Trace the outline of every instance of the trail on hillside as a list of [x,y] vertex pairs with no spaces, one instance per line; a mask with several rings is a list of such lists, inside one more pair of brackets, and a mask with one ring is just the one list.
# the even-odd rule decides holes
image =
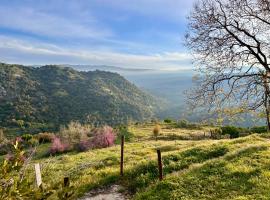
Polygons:
[[88,193],[83,197],[78,200],[127,200],[128,198],[126,193],[120,192],[123,188],[119,185],[112,185],[110,186],[105,188],[93,190]]

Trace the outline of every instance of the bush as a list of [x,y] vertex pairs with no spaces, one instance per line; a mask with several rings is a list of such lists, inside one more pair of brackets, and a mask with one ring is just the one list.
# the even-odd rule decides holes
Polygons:
[[250,127],[250,131],[253,133],[266,133],[268,131],[266,126],[256,126],[251,128]]
[[177,127],[180,128],[187,128],[188,126],[188,121],[184,119],[182,120],[181,120],[177,123]]
[[202,128],[200,124],[194,123],[189,123],[187,120],[183,119],[179,121],[176,123],[176,128],[180,128],[193,129],[200,129]]
[[14,143],[12,141],[11,145],[12,147],[10,153],[6,156],[4,160],[0,165],[0,199],[14,200],[17,199],[70,199],[69,197],[73,194],[72,187],[67,187],[63,188],[61,182],[59,181],[51,185],[51,184],[42,183],[41,187],[37,188],[33,182],[35,180],[29,179],[29,175],[33,172],[28,170],[32,162],[28,162],[32,159],[34,149],[30,152],[26,153],[23,149],[19,138],[17,138]]
[[28,148],[30,146],[37,146],[39,143],[38,139],[33,136],[34,135],[28,134],[23,134],[21,137],[22,141],[22,143],[21,141],[23,147],[26,148]]
[[24,140],[23,141],[27,142],[33,138],[33,135],[29,134],[24,134],[20,137]]
[[249,128],[241,127],[236,128],[238,129],[239,133],[239,137],[242,137],[247,136],[252,133]]
[[221,127],[222,133],[224,135],[228,134],[229,135],[230,135],[231,140],[232,138],[236,138],[239,137],[239,133],[240,133],[238,128],[233,126],[224,126],[226,127]]
[[96,128],[93,133],[93,137],[91,141],[92,144],[94,148],[101,148],[108,147],[114,145],[115,139],[116,139],[115,134],[112,127],[108,126],[105,126],[101,128]]
[[50,154],[56,154],[66,152],[68,149],[68,145],[63,143],[62,142],[59,137],[54,137],[52,143],[52,145],[50,149]]
[[8,141],[4,134],[4,132],[1,128],[0,130],[0,144],[3,144],[7,142]]
[[54,140],[52,139],[56,136],[52,133],[45,132],[43,133],[39,133],[39,134],[35,136],[37,140],[38,140],[40,144],[45,143],[50,143]]
[[0,190],[0,198],[3,199],[22,199],[21,196],[22,191],[18,187],[23,183],[20,180],[21,175],[20,171],[24,165],[26,160],[25,153],[22,149],[20,145],[18,140],[17,139],[13,145],[12,143],[12,153],[11,151],[9,155],[7,155],[2,165],[0,165],[0,172],[1,170],[0,177],[0,181],[1,185]]
[[130,142],[134,136],[134,134],[133,133],[129,131],[127,126],[119,126],[117,129],[117,136],[116,143],[120,143],[121,139],[121,136],[124,136],[125,137],[125,141]]
[[92,148],[93,146],[90,140],[83,140],[85,141],[80,141],[77,145],[77,150],[81,152],[86,151]]
[[8,154],[11,150],[13,145],[9,142],[4,142],[6,143],[1,143],[0,146],[0,155],[4,155]]
[[12,147],[12,146],[7,138],[6,138],[2,129],[0,129],[0,155],[4,155],[8,153]]
[[174,121],[172,119],[168,118],[164,119],[164,122],[167,123],[172,123]]
[[216,129],[211,129],[210,132],[210,138],[213,139],[221,139],[222,131],[220,128],[214,128]]
[[188,124],[187,128],[190,129],[194,129],[198,130],[202,129],[202,125],[195,123],[191,123],[189,124]]
[[38,139],[34,138],[30,138],[32,139],[28,140],[27,144],[28,142],[28,145],[33,146],[37,146],[39,143]]
[[161,129],[160,125],[156,124],[153,130],[153,134],[156,140],[157,140],[157,138],[160,133]]
[[88,135],[92,134],[91,133],[91,127],[86,125],[82,125],[78,122],[70,122],[67,127],[61,127],[60,130],[59,135],[62,141],[67,144],[73,149],[75,149],[80,142],[83,141],[88,140]]

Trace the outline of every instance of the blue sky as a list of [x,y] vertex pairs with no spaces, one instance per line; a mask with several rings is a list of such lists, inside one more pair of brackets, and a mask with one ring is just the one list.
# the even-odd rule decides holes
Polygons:
[[192,67],[191,62],[191,57],[183,45],[183,40],[187,22],[186,17],[190,11],[194,1],[178,0],[0,0],[0,62],[26,64],[30,65],[35,64],[78,64],[101,65],[110,65],[128,68],[149,68],[166,70],[179,69],[188,69]]

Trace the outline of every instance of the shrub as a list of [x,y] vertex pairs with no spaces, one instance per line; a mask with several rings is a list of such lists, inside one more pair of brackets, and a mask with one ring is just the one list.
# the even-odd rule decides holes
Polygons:
[[250,127],[250,131],[253,133],[266,133],[268,131],[266,126],[256,126],[251,128]]
[[177,124],[178,128],[187,128],[188,126],[188,121],[184,119],[180,120]]
[[90,140],[83,140],[85,141],[80,141],[77,145],[77,150],[82,152],[85,151],[86,151],[92,148],[93,146]]
[[0,167],[1,172],[0,175],[0,181],[1,185],[0,190],[0,198],[3,199],[21,199],[21,192],[23,192],[24,191],[20,191],[19,187],[21,183],[20,179],[21,171],[20,171],[24,165],[26,159],[24,154],[26,153],[21,149],[18,139],[14,141],[16,142],[12,145],[12,152],[6,156],[6,157],[3,163]]
[[0,199],[8,199],[6,200],[17,199],[70,199],[69,197],[73,194],[72,187],[67,187],[63,188],[61,182],[59,181],[51,185],[51,184],[42,183],[41,187],[37,188],[33,182],[33,180],[29,179],[29,175],[33,172],[28,170],[30,165],[34,150],[31,152],[26,153],[23,149],[21,144],[22,143],[15,139],[15,143],[11,142],[12,146],[10,153],[5,157],[4,161],[0,165]]
[[224,126],[226,127],[221,127],[222,133],[224,135],[228,134],[228,136],[229,134],[231,139],[234,138],[240,137],[239,136],[239,131],[237,127],[231,126]]
[[20,137],[24,140],[23,141],[27,142],[33,138],[33,135],[29,134],[24,134]]
[[219,128],[214,128],[216,129],[211,129],[210,132],[210,138],[213,139],[220,139],[222,134],[222,130]]
[[7,138],[6,138],[2,129],[0,129],[0,155],[4,155],[8,153],[12,147],[12,146]]
[[190,129],[195,129],[199,130],[202,129],[202,125],[201,125],[197,123],[192,123],[188,124],[187,128]]
[[223,134],[225,135],[221,135],[220,139],[230,139],[230,135],[228,134]]
[[52,145],[50,149],[50,154],[53,154],[62,153],[68,150],[68,146],[67,144],[63,144],[60,139],[59,137],[54,137],[52,143]]
[[172,123],[174,121],[172,119],[168,118],[164,119],[164,122],[167,123]]
[[160,133],[161,129],[160,125],[156,124],[153,130],[153,134],[156,140],[157,140],[157,138]]
[[22,141],[21,143],[24,148],[28,148],[30,146],[37,146],[39,143],[38,139],[32,135],[30,134],[23,134],[21,137]]
[[129,131],[127,126],[119,126],[117,129],[117,136],[116,143],[120,143],[121,140],[121,136],[124,136],[125,137],[125,141],[129,142],[130,141],[131,141],[134,136],[134,134],[133,133]]
[[24,120],[17,120],[16,123],[17,121],[17,126],[21,128],[24,128],[24,124],[25,124]]
[[247,136],[252,133],[249,128],[241,127],[236,128],[238,129],[239,133],[239,137],[242,137]]
[[203,127],[199,124],[195,123],[189,123],[187,120],[183,119],[179,121],[176,123],[176,128],[180,128],[193,129],[200,129]]
[[91,141],[93,146],[93,147],[97,148],[101,148],[108,147],[113,145],[115,141],[115,134],[112,127],[108,126],[105,126],[101,128],[96,128],[93,133],[93,137]]
[[0,130],[0,144],[3,144],[7,142],[8,141],[4,134],[4,132],[1,128]]
[[28,140],[27,144],[28,142],[28,145],[33,146],[37,146],[39,143],[38,139],[34,138],[30,138],[32,139]]
[[40,144],[43,143],[49,143],[53,141],[53,138],[56,136],[52,133],[45,132],[43,133],[39,133],[39,134],[35,136],[38,140]]
[[80,142],[88,139],[88,136],[91,132],[91,127],[86,125],[82,125],[78,122],[70,122],[67,127],[61,127],[60,130],[59,135],[61,139],[64,143],[69,144],[70,147],[74,149]]
[[10,152],[12,148],[13,145],[9,142],[3,142],[5,143],[1,143],[0,146],[0,155],[5,155],[9,153],[7,152]]

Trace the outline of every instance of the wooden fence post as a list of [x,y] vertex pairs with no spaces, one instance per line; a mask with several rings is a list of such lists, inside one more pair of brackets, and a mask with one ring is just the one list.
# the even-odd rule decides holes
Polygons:
[[40,168],[40,164],[38,163],[37,163],[33,166],[35,166],[35,170],[36,180],[37,187],[41,187],[40,186],[42,183],[41,172]]
[[64,177],[64,187],[68,187],[70,184],[69,177]]
[[162,180],[163,178],[163,171],[162,167],[161,152],[159,148],[157,151],[158,158],[158,162],[159,176],[159,180]]
[[124,156],[124,136],[121,136],[121,154],[120,169],[120,175],[123,176],[123,170]]

